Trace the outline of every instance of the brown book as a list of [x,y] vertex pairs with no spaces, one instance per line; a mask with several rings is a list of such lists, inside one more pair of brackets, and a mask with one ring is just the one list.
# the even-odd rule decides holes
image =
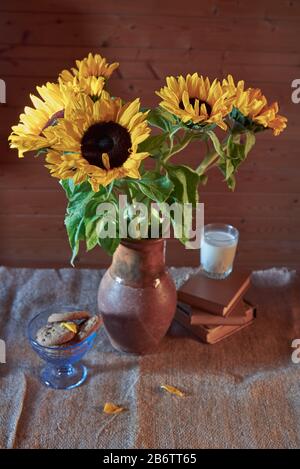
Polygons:
[[252,307],[243,300],[240,300],[233,309],[231,309],[227,316],[218,316],[196,308],[194,308],[189,305],[179,302],[177,306],[185,312],[189,314],[190,320],[190,325],[234,325],[238,326],[246,323],[252,318],[253,314]]
[[248,326],[252,324],[254,320],[255,316],[255,308],[252,309],[252,316],[245,324],[238,326],[230,325],[232,326],[227,326],[223,325],[217,326],[191,325],[189,315],[182,310],[177,308],[175,316],[175,320],[190,331],[202,341],[208,344],[214,344],[226,338]]
[[225,279],[221,280],[211,279],[200,273],[190,278],[178,291],[178,299],[181,301],[194,307],[211,313],[217,315],[226,316],[229,312],[236,304],[248,289],[250,285],[250,273],[242,273],[238,271],[235,271]]

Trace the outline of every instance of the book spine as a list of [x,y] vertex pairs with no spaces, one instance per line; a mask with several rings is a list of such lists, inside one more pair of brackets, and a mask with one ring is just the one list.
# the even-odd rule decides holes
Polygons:
[[253,316],[252,312],[252,308],[249,308],[249,310],[245,312],[245,316],[235,317],[221,317],[213,316],[210,318],[206,317],[202,317],[196,313],[190,315],[190,319],[191,325],[209,325],[216,326],[220,325],[225,326],[239,326],[244,324],[248,322]]
[[185,292],[178,292],[178,296],[179,300],[188,304],[196,308],[201,309],[215,315],[220,316],[224,316],[224,307],[221,305],[216,304],[206,300],[197,298],[184,293]]
[[203,342],[209,344],[214,344],[226,338],[248,326],[252,324],[254,321],[255,308],[252,309],[253,316],[248,318],[248,321],[242,325],[218,326],[211,328],[201,325],[190,325],[189,314],[183,310],[177,308],[175,316],[175,320],[187,329],[194,335],[199,338]]
[[203,342],[208,343],[207,340],[207,330],[201,329],[198,327],[192,327],[189,321],[189,317],[187,313],[182,311],[177,308],[175,315],[175,320],[184,327],[195,336],[201,340]]
[[250,326],[254,321],[254,319],[253,319],[240,326],[222,326],[222,334],[220,334],[212,332],[207,334],[207,343],[212,344],[214,344],[230,336],[246,327]]

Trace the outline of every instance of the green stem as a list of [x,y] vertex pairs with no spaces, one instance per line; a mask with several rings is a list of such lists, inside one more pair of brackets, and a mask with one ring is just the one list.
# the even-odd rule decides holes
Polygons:
[[129,200],[130,198],[129,202],[130,204],[134,203],[135,200],[131,189],[128,185],[128,190]]
[[156,159],[155,164],[155,172],[160,172],[160,160],[158,159]]
[[196,168],[196,172],[200,175],[203,175],[208,168],[213,163],[219,158],[219,154],[217,152],[213,151],[205,156],[200,165]]
[[[213,150],[207,154],[204,158],[201,163],[197,168],[196,171],[199,175],[204,175],[205,171],[216,165],[217,161],[220,157],[220,155],[214,150]],[[226,139],[222,142],[221,146],[224,152],[227,144],[227,139]]]
[[193,136],[194,135],[183,138],[183,140],[177,145],[175,145],[174,149],[172,149],[164,160],[164,162],[167,162],[171,156],[172,156],[178,153],[188,146],[191,141],[192,141],[193,137]]
[[115,187],[118,191],[119,189],[119,194],[126,194],[128,202],[128,204],[131,204],[133,201],[133,195],[130,187],[129,186],[128,181],[125,181],[121,179],[116,182],[115,183]]
[[172,153],[173,148],[174,144],[174,139],[172,135],[172,138],[169,134],[170,146],[168,156],[169,158]]

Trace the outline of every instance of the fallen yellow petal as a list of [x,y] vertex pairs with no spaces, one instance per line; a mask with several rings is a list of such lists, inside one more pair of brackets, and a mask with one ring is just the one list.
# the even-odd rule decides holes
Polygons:
[[180,397],[184,397],[185,395],[184,393],[175,387],[168,385],[161,385],[160,387],[166,391],[172,394],[176,395]]
[[125,410],[124,408],[116,405],[112,403],[105,403],[103,410],[104,413],[111,414],[117,414]]
[[77,333],[77,325],[75,323],[69,322],[63,322],[62,321],[61,326],[64,327],[72,332]]

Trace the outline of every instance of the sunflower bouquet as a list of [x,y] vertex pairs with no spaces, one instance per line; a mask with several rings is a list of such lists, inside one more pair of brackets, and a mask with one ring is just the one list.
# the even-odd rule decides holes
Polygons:
[[[235,173],[255,143],[255,134],[270,128],[276,137],[286,126],[287,119],[278,114],[278,103],[269,104],[260,89],[246,88],[243,80],[235,83],[231,75],[221,81],[216,79],[212,82],[197,73],[176,77],[167,77],[165,86],[155,93],[161,98],[159,106],[153,109],[141,108],[139,97],[131,102],[125,102],[119,97],[111,96],[107,86],[109,78],[118,67],[118,63],[108,64],[106,59],[97,54],[89,54],[87,58],[76,62],[76,67],[61,72],[56,83],[49,83],[37,88],[39,96],[30,95],[34,108],[26,107],[18,125],[12,127],[12,132],[9,138],[11,148],[17,148],[21,159],[26,152],[36,152],[37,156],[42,158],[51,175],[59,179],[68,199],[68,204],[65,222],[72,251],[72,264],[78,254],[80,241],[86,241],[87,251],[99,245],[112,255],[121,240],[119,217],[115,218],[115,237],[103,236],[106,222],[102,214],[96,210],[100,203],[110,202],[119,211],[118,199],[120,194],[126,194],[129,205],[140,201],[149,206],[152,202],[160,203],[198,204],[198,185],[206,183],[208,169],[215,165],[220,170],[229,188],[233,190],[235,186]],[[185,149],[190,144],[197,141],[206,143],[207,152],[195,169],[183,164],[174,164],[172,157]],[[126,216],[130,221],[130,209]]]

